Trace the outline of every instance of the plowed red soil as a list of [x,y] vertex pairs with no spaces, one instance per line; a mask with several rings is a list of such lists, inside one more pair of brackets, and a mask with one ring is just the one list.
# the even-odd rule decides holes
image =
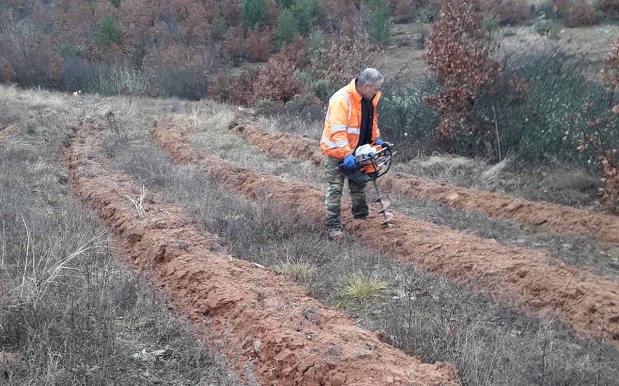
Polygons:
[[[442,184],[403,174],[388,174],[381,178],[380,183],[383,188],[401,193],[414,198],[436,201],[456,208],[483,213],[495,218],[511,219],[523,224],[538,226],[553,234],[579,234],[593,237],[601,241],[612,242],[619,242],[619,217],[602,214],[551,203],[530,201],[486,191],[465,188],[447,184]],[[324,157],[316,141],[285,133],[265,131],[249,123],[241,121],[230,129],[264,152],[281,157],[291,157],[310,161],[316,165],[322,165]]]
[[[243,261],[209,251],[210,239],[200,232],[181,208],[163,203],[154,195],[144,202],[145,217],[137,218],[135,209],[127,197],[137,198],[141,190],[124,174],[111,171],[99,153],[97,128],[91,124],[81,124],[67,152],[73,192],[97,211],[116,237],[116,251],[142,269],[151,270],[155,280],[171,300],[177,311],[189,317],[201,332],[224,347],[240,375],[250,360],[260,385],[366,385],[456,385],[452,367],[446,363],[425,364],[382,342],[373,334],[358,327],[346,316],[321,304],[307,295],[306,290],[286,278]],[[306,318],[308,309],[316,318]]]
[[[619,284],[583,270],[566,266],[555,259],[540,252],[504,246],[493,240],[483,239],[442,226],[409,218],[404,215],[395,213],[396,223],[390,228],[380,227],[381,216],[373,216],[367,221],[351,220],[347,210],[343,210],[343,220],[346,225],[346,231],[357,239],[371,247],[379,248],[403,261],[470,283],[479,288],[488,289],[495,299],[546,316],[552,312],[558,312],[560,318],[570,325],[581,335],[591,335],[607,337],[619,347]],[[322,223],[324,215],[323,193],[319,189],[303,184],[285,181],[278,177],[232,166],[191,146],[178,128],[171,125],[159,124],[153,132],[154,141],[177,162],[200,164],[205,172],[217,181],[233,191],[254,199],[258,197],[276,200],[279,207],[315,223]]]

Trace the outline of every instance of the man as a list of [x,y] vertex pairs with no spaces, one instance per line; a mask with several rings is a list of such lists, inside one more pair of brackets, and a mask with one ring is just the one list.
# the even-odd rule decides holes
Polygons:
[[[353,153],[358,146],[375,143],[383,145],[377,125],[377,119],[376,108],[381,95],[380,91],[384,78],[378,70],[371,68],[367,68],[347,85],[336,92],[330,99],[325,121],[325,125],[321,143],[321,148],[326,156],[325,165],[325,174],[327,181],[326,197],[325,201],[326,209],[326,223],[328,235],[331,240],[341,240],[343,236],[340,214],[340,202],[345,178],[340,172],[339,165],[343,162],[344,167],[351,169],[356,167]],[[365,193],[365,183],[357,183],[352,180],[348,179],[353,215],[355,219],[366,219],[369,214]]]

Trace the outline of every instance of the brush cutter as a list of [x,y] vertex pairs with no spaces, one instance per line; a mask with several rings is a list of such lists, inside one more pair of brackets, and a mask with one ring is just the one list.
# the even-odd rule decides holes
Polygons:
[[377,183],[377,179],[387,173],[391,166],[393,153],[392,148],[393,144],[387,144],[387,146],[382,146],[375,144],[371,145],[367,144],[357,147],[353,154],[355,158],[356,167],[351,169],[344,167],[343,163],[340,163],[339,167],[342,174],[348,178],[358,183],[366,183],[372,180],[377,196],[376,202],[380,203],[381,210],[378,212],[383,214],[384,218],[383,225],[388,226],[393,218],[392,214],[386,211],[390,203],[383,200]]

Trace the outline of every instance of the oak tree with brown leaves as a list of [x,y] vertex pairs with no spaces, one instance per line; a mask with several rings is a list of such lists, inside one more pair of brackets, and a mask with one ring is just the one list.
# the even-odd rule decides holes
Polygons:
[[[614,97],[619,81],[619,38],[614,44],[611,52],[605,61],[601,74],[601,80],[607,87],[609,98],[608,106],[611,112],[608,116],[601,117],[584,122],[581,142],[578,150],[583,151],[588,148],[592,149],[596,158],[596,163],[601,172],[600,202],[608,208],[611,213],[619,216],[619,129],[618,125],[619,107]],[[589,103],[584,109],[593,109],[593,103]]]
[[[430,33],[426,61],[428,68],[435,76],[442,88],[441,92],[428,98],[429,102],[435,107],[442,117],[438,129],[444,136],[454,137],[460,134],[472,135],[485,145],[489,157],[501,159],[500,141],[496,121],[484,116],[478,105],[478,98],[483,94],[492,95],[500,72],[499,63],[490,56],[496,48],[486,33],[481,30],[482,14],[477,0],[468,0],[464,1],[447,1],[442,7]],[[494,144],[490,141],[494,133]]]

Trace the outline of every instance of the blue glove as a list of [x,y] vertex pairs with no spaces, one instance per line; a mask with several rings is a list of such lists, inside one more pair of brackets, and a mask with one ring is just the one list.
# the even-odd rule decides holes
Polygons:
[[353,169],[357,167],[355,159],[355,157],[351,154],[344,158],[343,164],[345,168],[349,169]]
[[382,140],[382,139],[377,137],[375,140],[375,143],[380,146],[386,149],[390,148],[390,145]]

